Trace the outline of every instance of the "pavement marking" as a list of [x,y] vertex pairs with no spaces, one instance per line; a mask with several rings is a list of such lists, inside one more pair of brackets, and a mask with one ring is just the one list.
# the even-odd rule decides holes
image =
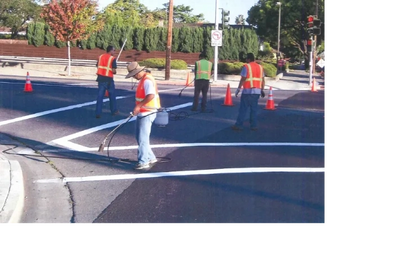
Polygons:
[[[87,129],[64,137],[53,140],[47,143],[49,145],[60,145],[66,148],[77,151],[89,151],[89,148],[74,143],[70,141],[70,140],[84,136],[98,131],[112,127],[114,127],[126,121],[126,119],[121,119],[123,120],[120,120],[105,124]],[[170,110],[174,110],[184,108],[192,105],[192,102],[182,104],[178,105],[166,108],[166,109]],[[132,119],[128,121],[130,122],[136,120],[136,117],[132,117]],[[97,147],[96,152],[98,149]]]
[[[151,178],[174,177],[189,176],[208,175],[227,174],[250,173],[324,173],[326,168],[312,167],[249,167],[247,168],[232,168],[212,169],[196,170],[178,171],[162,172],[148,173],[130,174],[108,175],[98,176],[76,177],[66,177],[62,178],[63,183],[80,182],[98,181],[121,180],[142,179]],[[37,183],[43,183],[60,182],[60,177],[55,179],[46,179],[34,181]]]
[[[50,110],[37,113],[25,116],[20,117],[13,119],[0,122],[0,126],[1,126],[17,122],[34,118],[54,113],[80,108],[87,106],[94,105],[96,104],[96,101],[90,101],[92,102],[81,103],[83,104],[78,104],[60,108]],[[133,97],[131,96],[119,96],[121,97],[117,97],[117,99],[121,99],[129,97]],[[107,98],[102,101],[106,102],[110,100]]]

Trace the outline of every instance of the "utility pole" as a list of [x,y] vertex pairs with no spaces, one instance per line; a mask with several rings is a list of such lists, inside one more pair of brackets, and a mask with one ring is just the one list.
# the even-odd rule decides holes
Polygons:
[[[311,72],[316,73],[316,66],[315,64],[317,52],[317,35],[314,35],[313,48],[313,57],[312,61],[313,61],[312,65],[313,67],[313,71]],[[316,18],[318,18],[318,0],[316,0]]]
[[166,56],[165,75],[165,80],[169,80],[170,78],[171,58],[172,37],[173,15],[173,0],[170,0],[169,3],[169,11],[168,28],[167,39]]

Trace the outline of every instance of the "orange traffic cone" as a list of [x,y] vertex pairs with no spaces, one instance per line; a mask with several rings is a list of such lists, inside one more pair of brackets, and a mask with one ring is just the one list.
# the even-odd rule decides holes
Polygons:
[[232,102],[231,92],[230,88],[230,84],[228,82],[227,88],[225,100],[223,105],[226,106],[234,106]]
[[264,109],[269,110],[275,110],[275,106],[273,98],[272,89],[271,85],[270,88],[268,98],[266,105]]
[[31,92],[33,91],[29,75],[29,71],[28,73],[27,71],[26,82],[24,89],[24,92]]
[[105,92],[105,97],[109,97],[109,93],[107,89]]
[[186,86],[190,86],[190,74],[188,71],[187,73]]
[[317,87],[316,83],[315,78],[313,78],[313,84],[312,82],[311,92],[318,92],[317,88],[316,85]]

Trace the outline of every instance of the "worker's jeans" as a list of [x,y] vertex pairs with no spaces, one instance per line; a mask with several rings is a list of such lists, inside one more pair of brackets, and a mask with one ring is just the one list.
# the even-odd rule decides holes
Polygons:
[[150,146],[150,138],[151,128],[154,121],[156,117],[156,113],[142,117],[138,116],[136,120],[136,138],[138,145],[138,164],[145,164],[152,160],[157,159],[153,152]]
[[98,82],[98,91],[96,107],[96,115],[101,115],[102,111],[103,101],[105,94],[105,93],[107,89],[109,93],[110,107],[111,114],[113,114],[117,111],[116,98],[115,88],[114,81],[110,81],[112,82]]
[[240,103],[239,112],[235,125],[239,127],[243,127],[243,124],[246,118],[248,108],[249,110],[250,108],[250,127],[253,128],[257,127],[257,119],[258,101],[260,97],[260,94],[242,94],[241,97]]

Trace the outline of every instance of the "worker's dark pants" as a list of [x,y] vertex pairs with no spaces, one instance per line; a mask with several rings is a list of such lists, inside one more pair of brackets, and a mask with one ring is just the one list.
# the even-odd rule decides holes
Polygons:
[[200,91],[202,94],[202,99],[201,106],[201,110],[204,111],[206,110],[207,100],[207,93],[210,85],[209,80],[204,79],[195,80],[194,98],[192,108],[192,110],[197,110],[197,106],[198,106]]

